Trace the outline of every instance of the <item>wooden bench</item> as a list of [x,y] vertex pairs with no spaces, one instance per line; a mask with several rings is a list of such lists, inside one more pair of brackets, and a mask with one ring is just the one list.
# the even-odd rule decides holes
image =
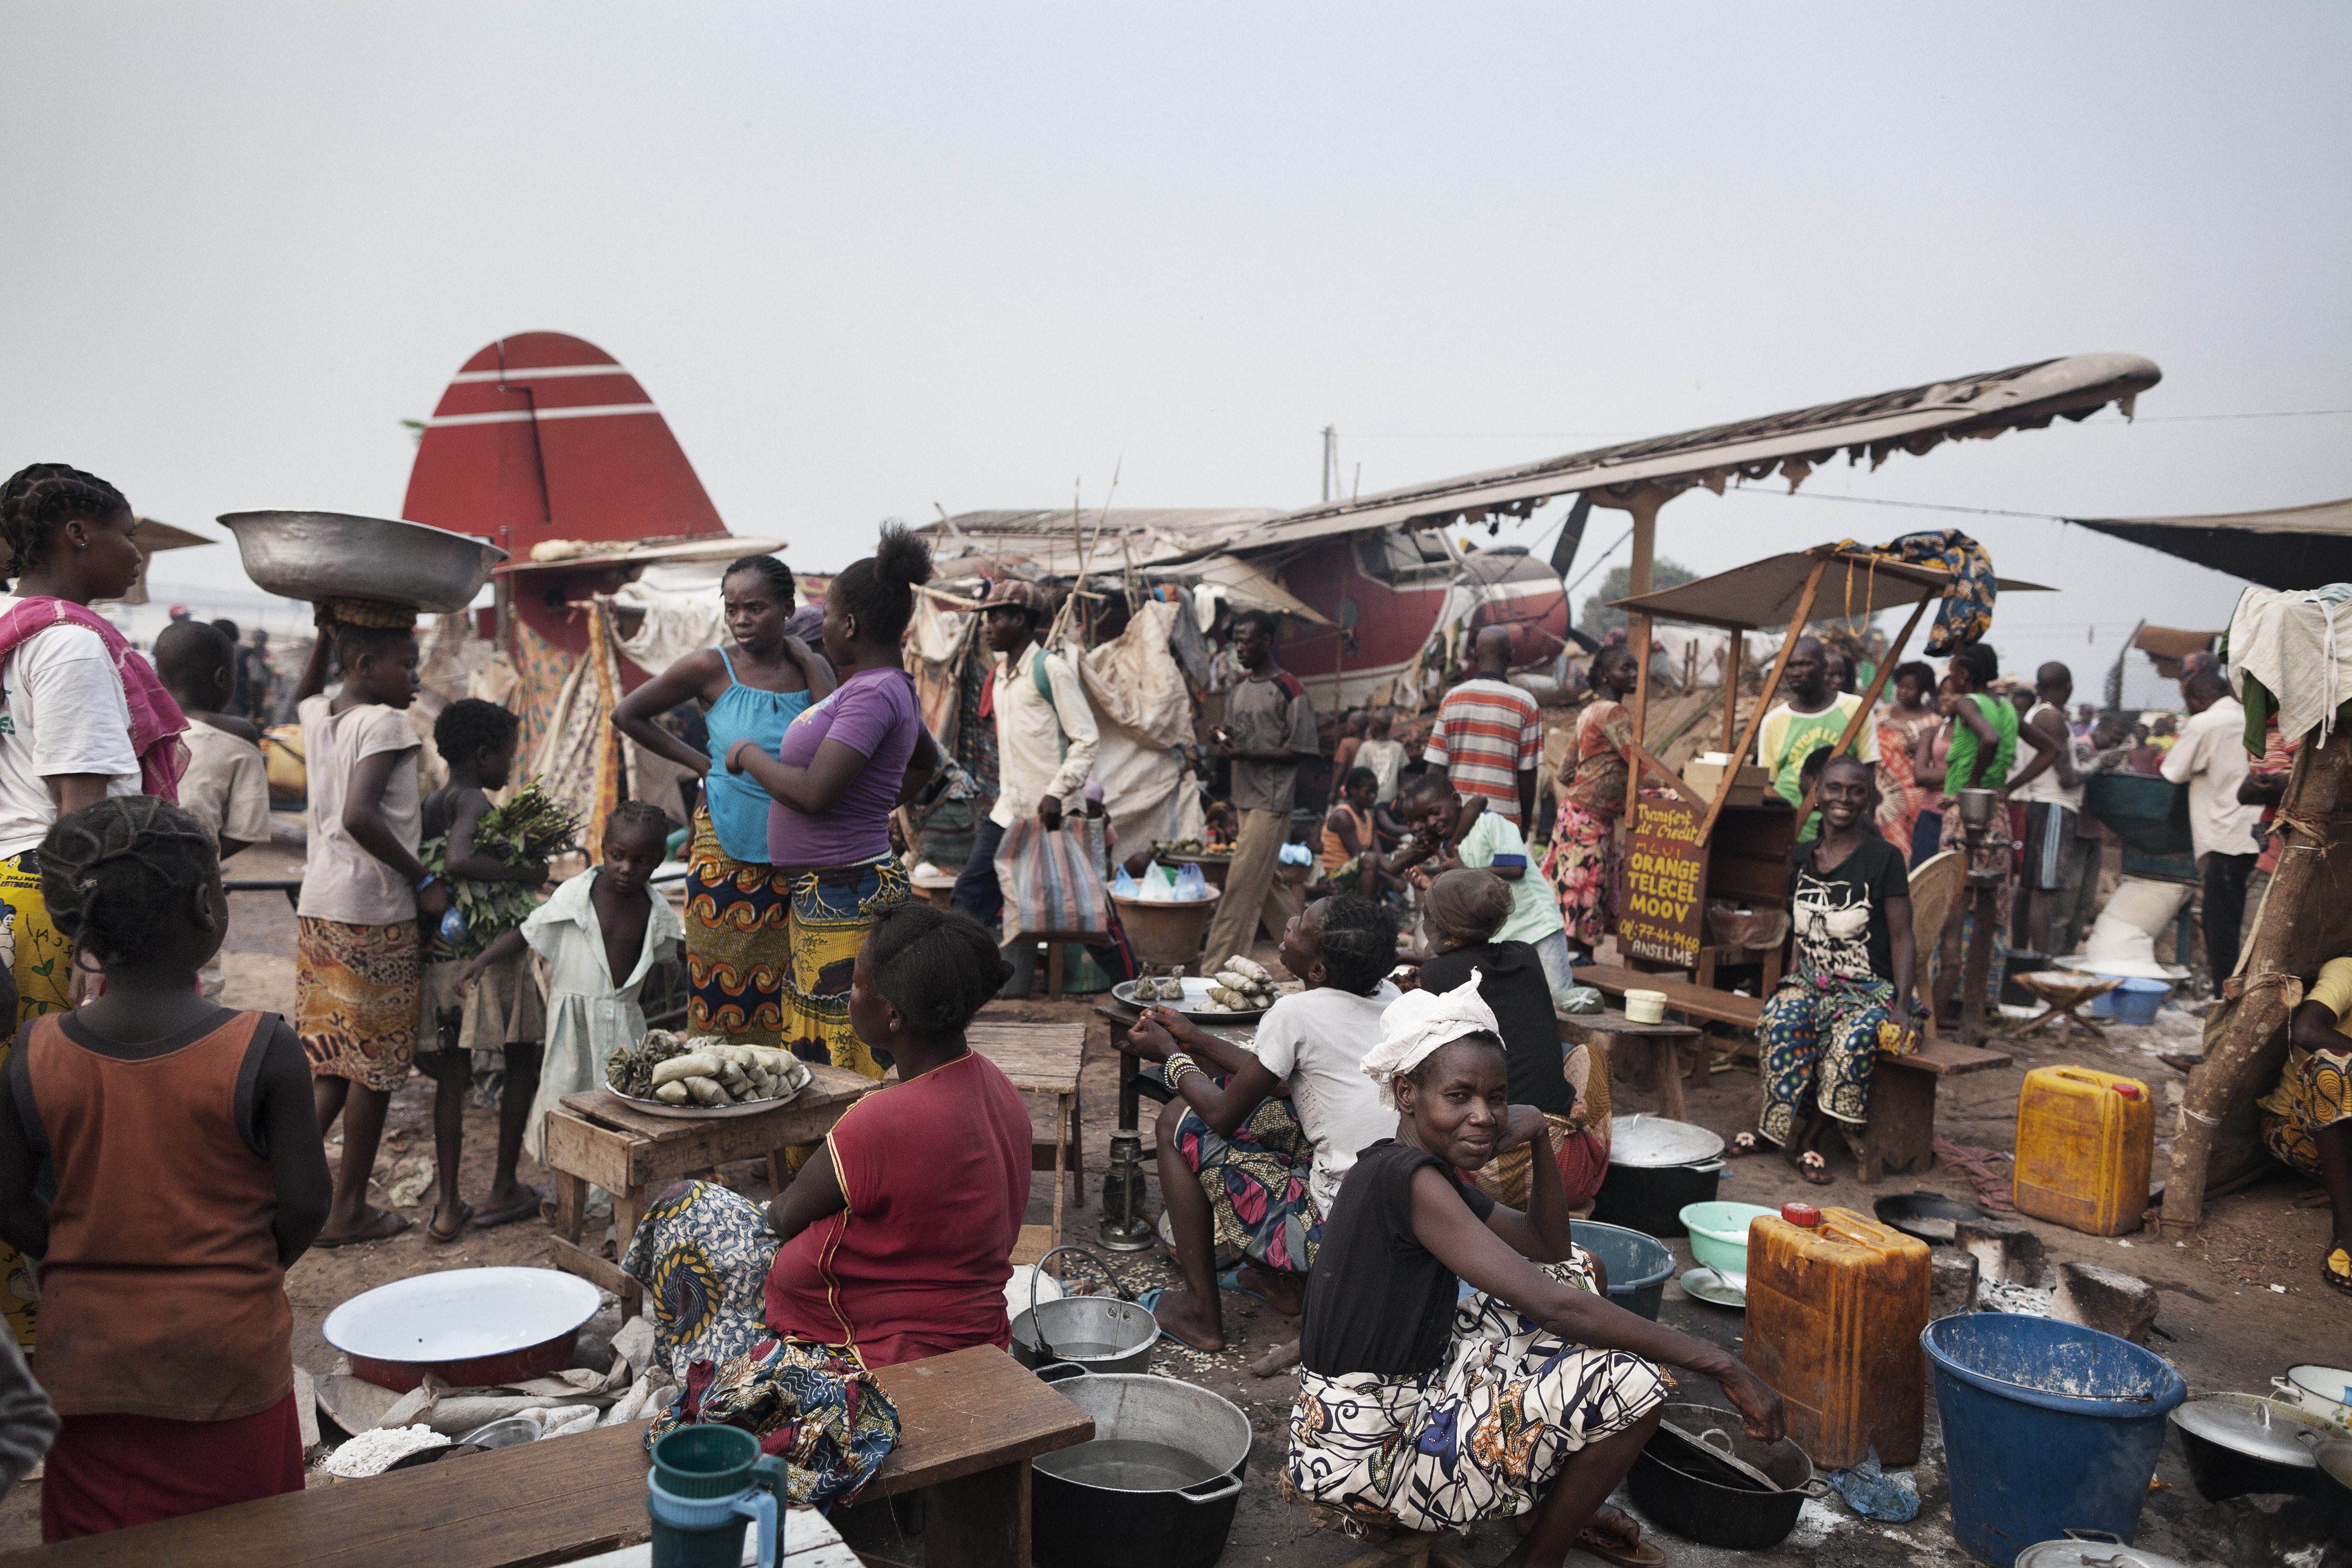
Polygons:
[[[643,1425],[632,1424],[441,1461],[360,1481],[341,1482],[124,1531],[0,1555],[0,1568],[507,1568],[561,1563],[648,1540]],[[1031,1459],[1092,1437],[1093,1418],[993,1347],[982,1346],[881,1369],[875,1375],[901,1415],[901,1438],[863,1495],[869,1500],[929,1489],[934,1503],[926,1509],[926,1561],[933,1568],[1027,1568]]]
[[[1936,1087],[1941,1079],[2009,1065],[2011,1055],[1940,1039],[1926,1039],[1910,1054],[1879,1052],[1872,1080],[1869,1115],[1859,1159],[1863,1182],[1874,1184],[1886,1173],[1925,1173],[1933,1166]],[[1616,966],[1592,964],[1577,968],[1577,981],[1620,997],[1629,988],[1647,988],[1665,993],[1668,1010],[1753,1031],[1760,1020],[1762,1000],[1707,990],[1685,981]],[[1744,1041],[1742,1054],[1754,1055],[1753,1041]]]
[[[665,1118],[637,1110],[600,1089],[568,1095],[547,1114],[547,1166],[553,1178],[557,1219],[549,1244],[550,1264],[620,1295],[624,1314],[635,1317],[642,1299],[641,1287],[617,1266],[647,1206],[670,1183],[688,1173],[737,1160],[766,1157],[772,1191],[783,1190],[782,1150],[822,1139],[848,1107],[877,1085],[850,1069],[814,1065],[811,1082],[791,1102],[776,1110],[741,1116],[698,1119]],[[616,1260],[604,1259],[598,1247],[583,1244],[583,1218],[591,1183],[612,1193]]]
[[1072,1205],[1082,1209],[1086,1201],[1082,1158],[1080,1079],[1087,1029],[1085,1023],[1015,1023],[988,1020],[984,1015],[966,1029],[969,1047],[995,1064],[1020,1091],[1054,1097],[1054,1134],[1048,1139],[1032,1139],[1032,1170],[1053,1172],[1055,1179],[1050,1235],[1042,1227],[1025,1226],[1013,1257],[1016,1263],[1033,1262],[1063,1239],[1065,1187]]

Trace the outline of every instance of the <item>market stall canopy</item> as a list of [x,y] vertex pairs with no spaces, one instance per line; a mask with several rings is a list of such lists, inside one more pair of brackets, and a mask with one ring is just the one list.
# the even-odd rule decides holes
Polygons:
[[1139,509],[1032,510],[980,510],[954,514],[916,531],[930,539],[939,576],[944,581],[969,575],[994,575],[998,563],[1024,561],[1049,576],[1066,579],[1079,574],[1082,536],[1089,575],[1187,560],[1215,550],[1280,513],[1270,508]]
[[1760,479],[1777,471],[1794,486],[1843,450],[1852,463],[1867,457],[1874,468],[1896,450],[1922,455],[1947,439],[1990,438],[2012,429],[2042,428],[2059,416],[2078,422],[2112,402],[2129,416],[2137,395],[2161,380],[2158,366],[2140,356],[2111,353],[2070,356],[1520,465],[1303,509],[1277,517],[1236,543],[1250,550],[1377,527],[1426,527],[1485,521],[1499,514],[1524,518],[1553,495],[1587,490],[1608,505],[1648,488],[1674,491],[1702,484],[1719,493],[1732,479]]
[[[223,542],[176,526],[146,518],[139,518],[133,538],[140,555],[139,573],[131,588],[116,602],[132,605],[143,605],[149,602],[148,579],[152,555],[163,552],[218,543]],[[5,546],[0,546],[0,554],[5,554]]]
[[2120,538],[2277,590],[2309,588],[2352,580],[2352,497],[2321,503],[2248,512],[2181,516],[2066,520],[2084,527]]
[[[1224,553],[1184,564],[1179,574],[1184,580],[1207,586],[1237,608],[1259,608],[1297,618],[1318,626],[1328,626],[1334,624],[1328,616],[1281,585],[1264,564]],[[1151,573],[1152,576],[1169,574],[1169,568]]]
[[[1743,631],[1788,625],[1794,617],[1816,562],[1827,563],[1814,598],[1811,619],[1865,616],[1884,608],[1914,606],[1925,593],[1943,594],[1953,575],[1940,567],[1913,563],[1867,551],[1827,545],[1777,555],[1669,588],[1613,602],[1612,606],[1635,614]],[[2000,591],[2048,591],[2041,584],[2001,578]]]

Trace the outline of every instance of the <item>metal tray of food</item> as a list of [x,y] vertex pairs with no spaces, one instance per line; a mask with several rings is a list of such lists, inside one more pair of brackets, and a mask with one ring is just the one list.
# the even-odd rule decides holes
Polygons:
[[1188,977],[1183,980],[1184,996],[1181,1002],[1135,995],[1139,981],[1121,982],[1113,987],[1112,995],[1120,1002],[1138,1007],[1166,1006],[1196,1021],[1221,1025],[1254,1021],[1263,1017],[1267,1008],[1235,1010],[1221,1007],[1209,997],[1210,979]]

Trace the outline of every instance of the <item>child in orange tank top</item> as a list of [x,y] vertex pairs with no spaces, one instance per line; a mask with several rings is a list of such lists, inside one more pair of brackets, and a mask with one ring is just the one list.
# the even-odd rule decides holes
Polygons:
[[[291,1381],[291,1314],[283,1275],[324,1224],[331,1189],[301,1045],[282,1017],[221,1008],[201,997],[196,973],[221,946],[227,913],[215,851],[193,816],[151,796],[110,797],[57,822],[39,848],[44,897],[79,965],[104,973],[104,992],[78,1010],[28,1022],[0,1076],[0,1237],[38,1261],[44,1335],[35,1369],[63,1422],[42,1479],[45,1541],[93,1534],[302,1488],[301,1444]],[[56,1168],[57,1194],[45,1202],[35,1187],[44,1159]]]

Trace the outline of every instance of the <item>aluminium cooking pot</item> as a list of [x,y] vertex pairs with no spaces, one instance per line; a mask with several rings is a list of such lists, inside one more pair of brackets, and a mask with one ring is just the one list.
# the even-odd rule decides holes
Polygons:
[[[1090,1373],[1147,1373],[1160,1331],[1153,1314],[1128,1298],[1115,1274],[1104,1260],[1081,1247],[1063,1244],[1049,1250],[1030,1271],[1030,1305],[1011,1319],[1012,1354],[1018,1363],[1032,1370],[1064,1363],[1076,1363]],[[1071,1295],[1040,1300],[1037,1292],[1048,1279],[1045,1266],[1059,1253],[1071,1252],[1092,1262],[1116,1295]]]
[[1039,1568],[1212,1568],[1223,1555],[1236,1510],[1252,1441],[1249,1419],[1238,1407],[1207,1389],[1165,1377],[1138,1374],[1092,1374],[1074,1363],[1057,1363],[1038,1374],[1095,1418],[1094,1439],[1032,1460],[1032,1561]]
[[1828,1496],[1828,1483],[1816,1476],[1811,1459],[1792,1439],[1769,1443],[1748,1436],[1738,1414],[1698,1404],[1669,1402],[1664,1417],[1710,1445],[1727,1447],[1731,1455],[1765,1474],[1778,1489],[1767,1491],[1749,1485],[1731,1485],[1691,1474],[1681,1439],[1662,1430],[1654,1434],[1627,1476],[1627,1489],[1641,1511],[1662,1528],[1695,1542],[1732,1550],[1769,1550],[1789,1536],[1807,1499]]
[[1717,1199],[1724,1169],[1722,1136],[1704,1127],[1642,1113],[1615,1118],[1611,1128],[1609,1167],[1595,1199],[1592,1219],[1665,1239],[1688,1234],[1679,1216],[1683,1207]]

